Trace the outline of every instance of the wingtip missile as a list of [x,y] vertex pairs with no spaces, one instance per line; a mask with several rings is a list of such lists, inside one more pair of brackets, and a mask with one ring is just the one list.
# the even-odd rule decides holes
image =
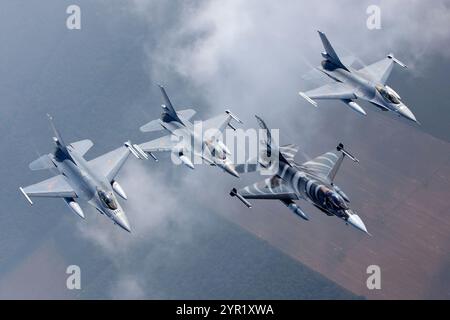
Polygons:
[[317,102],[316,102],[305,94],[306,93],[300,92],[299,91],[299,95],[302,97],[311,104],[316,107],[318,106]]
[[252,208],[252,206],[250,202],[248,201],[241,195],[237,192],[236,188],[233,188],[230,192],[230,196],[233,197],[237,196],[236,197],[249,208]]
[[225,113],[229,115],[232,118],[239,123],[243,124],[242,120],[235,115],[228,109],[224,111],[226,112]]
[[31,199],[28,195],[21,186],[20,188],[19,186],[19,189],[26,199],[30,204],[31,205],[33,205],[33,203]]
[[396,58],[395,58],[393,54],[392,53],[387,55],[388,58],[394,60],[392,61],[404,68],[407,68],[407,65],[402,62]]
[[341,152],[355,162],[359,163],[359,160],[346,150],[344,149],[344,145],[341,143],[340,142],[336,148],[338,152],[339,151]]

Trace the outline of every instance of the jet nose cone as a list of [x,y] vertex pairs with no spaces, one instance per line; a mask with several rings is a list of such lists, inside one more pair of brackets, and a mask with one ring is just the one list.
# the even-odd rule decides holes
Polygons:
[[224,167],[227,172],[233,176],[239,178],[240,176],[238,172],[236,170],[233,164],[229,163],[230,164],[226,164]]
[[409,108],[404,105],[402,105],[398,110],[399,114],[404,117],[414,122],[417,122],[417,120],[413,113],[411,112]]
[[346,221],[356,228],[368,234],[367,228],[361,219],[357,214],[350,214],[348,220]]
[[131,232],[131,228],[127,217],[123,211],[119,211],[121,212],[117,213],[114,219],[115,221],[120,227],[129,232]]

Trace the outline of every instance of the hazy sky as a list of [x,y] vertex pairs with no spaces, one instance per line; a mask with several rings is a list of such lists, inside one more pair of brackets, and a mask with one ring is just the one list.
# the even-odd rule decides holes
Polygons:
[[[258,176],[246,177],[240,181],[211,168],[201,166],[194,171],[172,165],[169,156],[162,156],[159,163],[130,160],[118,177],[130,198],[124,205],[133,229],[133,234],[127,234],[86,206],[87,220],[81,221],[58,199],[38,199],[32,208],[17,190],[18,186],[37,182],[49,176],[49,172],[30,172],[27,164],[52,148],[51,135],[45,114],[51,113],[67,142],[88,138],[96,144],[87,155],[89,159],[115,148],[125,141],[144,142],[160,135],[139,133],[138,127],[159,116],[161,100],[155,83],[165,84],[175,106],[196,108],[198,120],[230,109],[244,120],[246,128],[257,126],[252,115],[259,114],[274,128],[280,128],[282,141],[302,145],[298,161],[330,149],[341,139],[350,145],[357,143],[360,130],[369,130],[375,148],[378,124],[391,117],[362,104],[369,114],[364,118],[338,103],[322,103],[317,110],[296,94],[315,85],[301,76],[320,62],[321,45],[316,30],[325,31],[337,50],[346,55],[356,55],[365,63],[371,63],[391,52],[408,65],[406,70],[396,67],[389,82],[399,93],[422,124],[421,128],[409,127],[450,142],[448,102],[450,97],[448,89],[450,11],[446,1],[358,1],[287,1],[283,2],[247,0],[215,1],[47,1],[38,3],[2,1],[0,13],[0,82],[2,165],[0,169],[4,187],[0,196],[3,205],[0,232],[0,297],[175,298],[356,298],[352,294],[269,244],[265,239],[248,232],[226,214],[228,209],[245,216],[247,210],[228,196],[229,188],[253,181]],[[82,291],[76,292],[65,290],[65,267],[75,263],[82,268]],[[65,26],[67,5],[76,3],[82,8],[82,30],[68,30]],[[380,5],[382,29],[368,31],[366,8],[371,4]],[[288,209],[272,203],[264,210],[276,212]],[[332,222],[323,229],[336,226]]]

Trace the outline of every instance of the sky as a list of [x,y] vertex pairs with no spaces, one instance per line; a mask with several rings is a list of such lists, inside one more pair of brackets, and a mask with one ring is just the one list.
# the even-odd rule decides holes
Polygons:
[[[187,298],[362,298],[370,296],[326,272],[320,260],[303,260],[290,250],[293,245],[283,221],[290,221],[299,231],[303,222],[294,219],[286,208],[274,203],[255,207],[251,213],[227,195],[232,186],[243,186],[260,178],[254,175],[238,180],[206,166],[193,170],[171,164],[169,155],[161,155],[159,163],[130,160],[117,178],[129,196],[128,202],[121,202],[129,218],[134,233],[127,234],[86,206],[87,219],[81,222],[60,200],[41,199],[31,208],[18,191],[18,186],[32,184],[48,177],[49,172],[29,172],[28,163],[52,149],[51,134],[45,113],[51,113],[66,142],[89,138],[96,144],[86,156],[90,159],[119,146],[128,139],[140,143],[160,136],[138,132],[140,126],[159,116],[161,100],[156,83],[164,84],[176,107],[195,107],[198,119],[211,117],[229,108],[244,121],[244,128],[256,127],[253,114],[261,115],[270,127],[280,129],[281,141],[301,145],[298,162],[332,149],[342,139],[348,146],[359,146],[361,150],[350,149],[368,162],[373,155],[382,164],[401,158],[394,151],[402,147],[400,138],[393,140],[385,152],[375,153],[385,142],[379,136],[386,132],[403,137],[426,137],[444,149],[433,149],[436,158],[447,159],[448,151],[450,114],[447,109],[449,56],[449,2],[401,1],[285,1],[282,5],[274,1],[239,0],[225,1],[135,1],[51,1],[30,4],[24,1],[3,1],[0,13],[0,81],[2,165],[0,169],[4,187],[0,198],[3,205],[0,232],[0,298]],[[418,127],[362,104],[369,114],[364,118],[336,102],[323,103],[316,109],[298,96],[298,92],[315,86],[303,77],[313,66],[320,64],[322,48],[316,30],[325,31],[336,49],[344,55],[356,55],[366,65],[392,52],[408,65],[408,69],[395,68],[388,83],[400,94],[422,125]],[[321,259],[336,241],[346,250],[361,237],[334,220],[318,215],[313,227],[322,230],[314,241],[321,246],[313,253]],[[67,291],[65,268],[71,264],[79,265],[82,271],[82,290]],[[72,3],[81,7],[81,30],[67,30],[66,9]],[[366,25],[368,5],[381,7],[381,30],[369,30]],[[339,181],[345,186],[376,178],[342,174]],[[449,292],[426,282],[428,295],[448,298]],[[268,231],[264,230],[269,214],[281,222]],[[423,148],[425,138],[407,142],[408,148]],[[343,236],[336,240],[329,237],[337,229]],[[410,173],[399,169],[398,180]],[[363,205],[364,200],[350,196],[353,202]],[[418,166],[426,164],[426,158],[418,157]],[[350,164],[345,172],[353,172]],[[355,169],[361,175],[367,171]],[[442,244],[448,250],[449,241]]]

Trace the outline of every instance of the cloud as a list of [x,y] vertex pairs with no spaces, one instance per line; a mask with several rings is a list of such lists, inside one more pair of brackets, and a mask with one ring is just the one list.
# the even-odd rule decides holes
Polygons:
[[111,289],[113,299],[145,299],[145,291],[141,286],[138,279],[133,276],[126,275],[120,277],[115,284],[112,290]]
[[[334,43],[358,49],[360,57],[380,58],[391,51],[399,51],[405,46],[414,64],[418,60],[434,54],[448,56],[448,47],[450,32],[448,26],[450,19],[450,11],[445,1],[435,1],[432,6],[422,1],[367,1],[356,3],[352,1],[284,1],[282,6],[277,2],[266,0],[232,0],[228,1],[212,0],[208,1],[179,3],[180,8],[176,22],[168,21],[162,25],[157,47],[149,53],[155,76],[171,67],[184,77],[201,85],[210,83],[211,78],[221,77],[223,82],[231,82],[229,78],[248,78],[253,75],[252,81],[264,79],[264,75],[271,75],[279,69],[281,73],[287,68],[296,71],[296,65],[301,63],[301,55],[319,57],[319,40],[314,30],[320,29],[331,34]],[[158,6],[153,2],[135,1],[135,11],[153,25],[162,12],[167,12],[170,5]],[[381,9],[382,30],[378,31],[369,31],[366,27],[367,7],[373,4],[379,5]],[[421,21],[421,23],[411,23],[411,21]],[[248,82],[240,83],[245,86]]]
[[[177,178],[177,185],[168,184],[167,170],[157,170],[156,165],[150,161],[140,161],[130,158],[127,164],[119,175],[117,179],[123,187],[129,198],[126,202],[120,200],[125,211],[130,221],[132,233],[130,234],[113,225],[109,219],[98,214],[78,223],[81,236],[93,240],[97,245],[120,261],[120,257],[125,255],[132,249],[140,245],[143,237],[150,235],[157,238],[166,236],[176,225],[188,223],[188,217],[180,213],[180,204],[186,201],[182,193],[180,193],[178,187],[182,187],[185,183],[185,175],[182,171]],[[177,239],[188,237],[188,233],[177,233]],[[171,164],[167,163],[166,168]]]
[[[391,52],[409,64],[417,74],[431,56],[448,56],[449,30],[449,11],[444,1],[435,1],[432,7],[425,1],[319,1],[283,1],[282,6],[278,2],[266,0],[226,0],[165,2],[133,0],[129,8],[131,13],[146,23],[154,30],[153,38],[143,44],[147,54],[145,64],[152,82],[165,82],[170,92],[179,90],[183,96],[190,94],[206,104],[195,108],[210,108],[201,114],[212,116],[228,108],[245,120],[247,128],[257,126],[252,115],[261,114],[271,128],[283,128],[281,140],[315,146],[320,149],[335,136],[322,134],[337,114],[330,111],[317,116],[317,111],[299,98],[297,92],[307,86],[300,76],[320,61],[321,44],[316,29],[326,31],[338,51],[353,53],[366,62],[373,62]],[[185,168],[174,167],[168,158],[165,165],[132,161],[120,176],[120,181],[130,198],[125,206],[133,229],[131,236],[113,226],[102,216],[80,227],[81,236],[91,240],[108,253],[116,267],[131,263],[126,261],[137,249],[149,246],[156,251],[148,253],[153,263],[163,265],[162,257],[169,255],[176,256],[178,244],[189,240],[196,227],[195,212],[207,208],[211,211],[224,210],[229,207],[228,189],[235,181],[229,183],[224,174],[211,168],[196,168],[195,173],[186,174]],[[128,272],[126,276],[117,278],[112,292],[125,291],[120,297],[141,297],[146,293],[136,280],[142,270],[135,270],[136,274]],[[366,27],[366,7],[377,2],[382,10],[382,30],[370,32]],[[339,112],[340,122],[349,132],[359,116],[349,112]],[[194,199],[182,190],[199,190]],[[156,273],[147,271],[146,278],[158,277]],[[271,202],[265,209],[275,208]],[[178,86],[181,78],[183,87]]]

